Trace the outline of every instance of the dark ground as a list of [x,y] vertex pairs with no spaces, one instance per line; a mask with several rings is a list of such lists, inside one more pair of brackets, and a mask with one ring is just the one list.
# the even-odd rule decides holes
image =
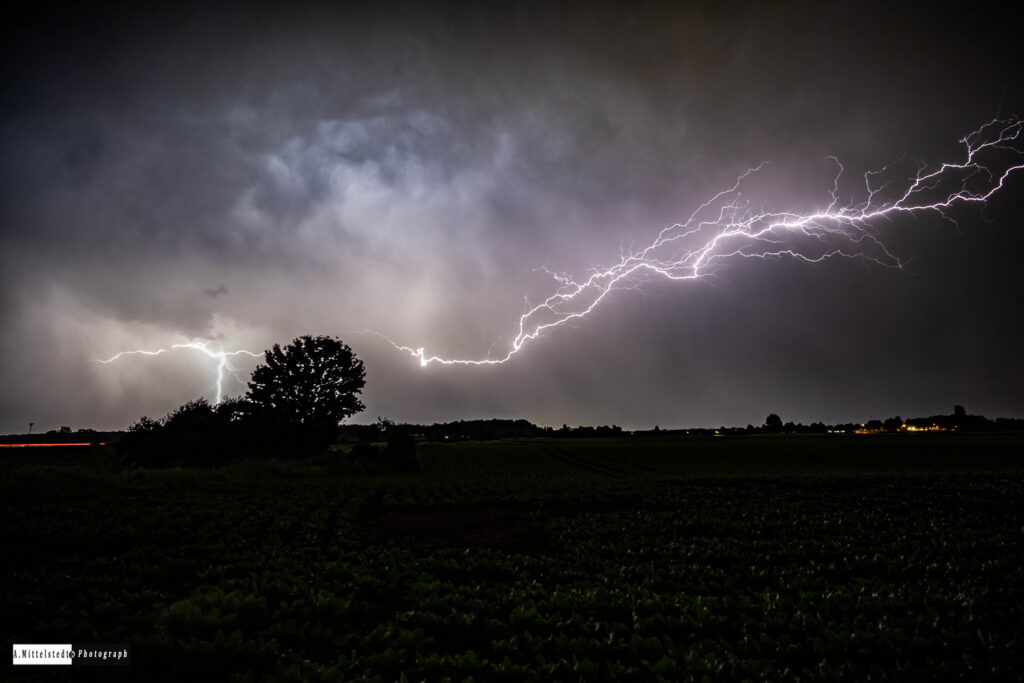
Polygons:
[[[138,679],[336,680],[342,679],[608,680],[954,678],[1020,680],[1024,647],[1024,434],[906,434],[869,436],[650,437],[627,439],[548,439],[420,445],[421,473],[354,477],[339,472],[336,455],[303,462],[248,463],[217,470],[118,471],[103,449],[1,452],[0,496],[6,503],[0,534],[4,546],[2,603],[8,637],[13,642],[130,642],[133,661],[127,670],[100,669],[103,677]],[[35,670],[18,676],[76,678],[82,671]]]

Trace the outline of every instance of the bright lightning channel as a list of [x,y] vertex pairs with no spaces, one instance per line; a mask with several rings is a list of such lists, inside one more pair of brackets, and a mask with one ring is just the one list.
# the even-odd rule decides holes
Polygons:
[[154,356],[179,349],[189,349],[199,351],[209,357],[218,360],[216,382],[215,405],[221,403],[223,399],[223,383],[227,374],[231,373],[237,380],[242,381],[238,375],[239,369],[232,366],[230,362],[231,358],[243,355],[261,359],[262,355],[246,350],[226,351],[222,349],[218,351],[210,350],[208,342],[189,342],[184,343],[174,344],[169,347],[156,350],[142,350],[122,351],[106,359],[95,359],[101,363],[108,364],[128,355],[135,355]]
[[902,268],[904,264],[884,246],[872,229],[874,223],[906,214],[935,213],[956,224],[946,211],[959,204],[983,203],[1004,187],[1009,176],[1023,168],[1022,120],[1013,117],[989,121],[960,140],[965,152],[960,161],[945,162],[936,167],[923,164],[908,178],[879,184],[875,178],[891,171],[892,166],[863,174],[865,191],[860,200],[841,204],[838,194],[843,165],[834,157],[829,157],[837,166],[827,207],[806,214],[785,210],[755,210],[742,197],[741,188],[746,180],[765,169],[767,161],[742,173],[732,186],[718,193],[697,208],[686,221],[665,227],[647,247],[621,255],[618,263],[604,269],[590,269],[587,277],[579,282],[566,275],[550,273],[559,284],[554,293],[521,315],[516,333],[506,354],[498,358],[460,359],[428,355],[424,348],[401,345],[380,332],[364,329],[419,360],[419,365],[496,365],[505,363],[532,341],[552,329],[587,316],[615,289],[635,289],[650,279],[699,280],[713,275],[727,260],[738,258],[789,258],[813,264],[834,257],[864,259],[887,267]]
[[[960,140],[965,152],[960,161],[945,162],[937,166],[920,165],[908,179],[879,183],[874,179],[889,172],[893,165],[863,174],[864,190],[861,201],[839,202],[839,182],[845,168],[837,158],[829,157],[837,167],[826,207],[808,214],[787,210],[755,210],[742,196],[743,183],[767,167],[767,161],[740,174],[733,185],[706,200],[683,222],[667,226],[644,248],[620,255],[620,261],[606,268],[592,268],[585,279],[577,281],[567,275],[549,272],[559,285],[555,292],[520,316],[514,338],[505,355],[496,358],[464,359],[428,355],[423,347],[402,345],[376,330],[360,330],[386,340],[391,346],[419,360],[419,365],[497,365],[505,363],[534,340],[551,330],[589,315],[613,290],[636,289],[651,279],[700,280],[713,276],[730,258],[788,258],[813,264],[835,257],[863,259],[885,267],[902,268],[904,264],[886,248],[872,229],[872,224],[906,214],[935,213],[956,224],[946,211],[960,204],[983,204],[1004,187],[1010,175],[1024,169],[1022,131],[1024,124],[1018,117],[993,119]],[[99,362],[110,363],[126,355],[155,355],[178,349],[193,349],[217,360],[216,403],[222,402],[225,374],[239,375],[228,359],[243,354],[257,359],[262,355],[245,350],[212,351],[206,342],[189,342],[155,350],[123,351]],[[999,159],[1014,159],[1000,165]]]

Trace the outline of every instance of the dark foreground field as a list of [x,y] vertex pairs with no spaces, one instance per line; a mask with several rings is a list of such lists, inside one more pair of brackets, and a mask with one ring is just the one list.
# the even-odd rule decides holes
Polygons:
[[133,664],[127,669],[33,669],[29,675],[74,678],[97,672],[105,680],[342,680],[490,680],[953,679],[1019,680],[1024,669],[1024,435],[907,434],[903,435],[708,438],[678,437],[420,445],[420,474],[352,477],[337,473],[328,458],[306,463],[245,465],[214,471],[118,471],[104,464],[105,453],[1,453],[3,584],[0,611],[10,643],[131,642]]

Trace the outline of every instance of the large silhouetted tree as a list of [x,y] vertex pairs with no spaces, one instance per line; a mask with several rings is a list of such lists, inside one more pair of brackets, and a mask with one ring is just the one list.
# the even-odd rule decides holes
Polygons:
[[265,353],[265,364],[256,368],[249,383],[248,400],[260,407],[263,411],[305,431],[333,435],[342,420],[364,409],[364,404],[357,398],[365,383],[365,372],[363,364],[347,345],[333,336],[300,336],[284,348],[276,344]]

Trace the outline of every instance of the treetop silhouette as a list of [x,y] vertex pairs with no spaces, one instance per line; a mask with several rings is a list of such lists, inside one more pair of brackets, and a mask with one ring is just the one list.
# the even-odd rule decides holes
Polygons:
[[334,429],[346,418],[363,410],[365,406],[358,397],[365,384],[365,370],[363,364],[346,344],[334,337],[305,335],[299,337],[284,348],[277,344],[265,352],[265,364],[254,369],[246,399],[266,410],[271,411],[293,424],[316,429]]

